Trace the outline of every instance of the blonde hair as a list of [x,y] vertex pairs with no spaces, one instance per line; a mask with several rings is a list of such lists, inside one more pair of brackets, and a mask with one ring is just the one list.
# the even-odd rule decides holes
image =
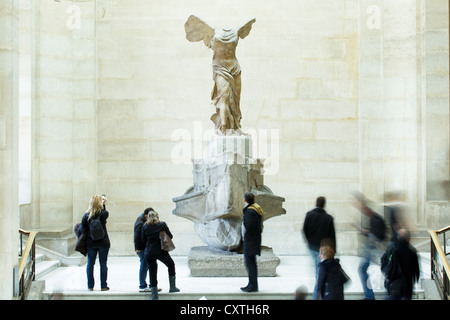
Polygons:
[[102,199],[103,198],[99,195],[95,195],[91,197],[88,209],[89,215],[88,219],[94,218],[100,214],[103,208]]
[[152,210],[150,211],[149,211],[147,219],[146,224],[151,225],[156,224],[160,222],[159,218],[159,214],[156,211]]
[[329,246],[322,246],[320,249],[320,254],[322,254],[325,260],[326,259],[333,259],[334,257],[334,250]]

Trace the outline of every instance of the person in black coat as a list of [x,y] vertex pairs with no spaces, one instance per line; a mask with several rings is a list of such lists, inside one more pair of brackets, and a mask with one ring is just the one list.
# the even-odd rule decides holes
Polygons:
[[[87,255],[88,260],[86,269],[87,271],[88,288],[91,292],[94,287],[94,267],[96,259],[98,253],[100,264],[100,270],[101,290],[104,291],[109,290],[107,283],[107,275],[108,269],[107,264],[107,260],[110,247],[110,242],[106,226],[106,222],[109,216],[109,214],[106,208],[106,202],[107,200],[105,196],[96,195],[91,198],[88,210],[83,216],[80,229],[81,233],[85,233],[87,235],[86,239]],[[91,224],[93,219],[98,219],[101,223],[103,229],[104,235],[101,239],[94,240],[91,235],[90,228],[91,230]]]
[[262,219],[263,211],[259,205],[255,201],[254,193],[248,192],[244,194],[244,200],[246,205],[243,211],[243,229],[244,239],[243,243],[244,247],[244,261],[248,273],[249,281],[248,286],[240,288],[243,292],[258,292],[257,269],[256,255],[261,255],[261,245]]
[[325,211],[326,198],[321,196],[316,199],[316,208],[308,212],[307,211],[303,226],[303,232],[308,244],[309,249],[314,261],[316,282],[312,295],[315,300],[317,297],[317,280],[318,276],[320,259],[319,256],[319,250],[322,244],[325,242],[330,245],[336,253],[336,240],[334,224],[334,218]]
[[145,222],[147,221],[148,213],[154,209],[150,208],[146,208],[139,216],[136,220],[134,227],[134,241],[135,251],[138,256],[140,261],[139,276],[139,288],[141,292],[150,291],[150,286],[147,290],[147,285],[146,281],[147,273],[149,273],[149,268],[146,260],[144,256],[145,246],[146,245],[141,238],[142,228]]
[[319,270],[317,282],[317,295],[318,299],[323,300],[344,300],[344,283],[340,265],[339,260],[334,258],[334,252],[332,248],[328,246],[325,246],[320,248],[320,257],[321,261],[319,265]]
[[155,211],[149,211],[146,223],[143,225],[141,233],[141,240],[145,245],[144,255],[150,270],[150,283],[152,294],[152,300],[158,300],[157,275],[157,260],[158,260],[165,264],[168,268],[169,279],[170,287],[169,292],[177,292],[181,291],[175,286],[175,264],[169,253],[161,249],[160,231],[165,231],[168,236],[172,239],[173,237],[166,223],[159,220],[159,214]]
[[420,271],[417,253],[416,249],[410,245],[410,234],[406,229],[402,228],[398,232],[399,239],[395,245],[395,248],[397,255],[400,268],[399,278],[394,280],[392,284],[388,289],[389,299],[394,300],[412,300],[413,287],[414,283],[418,281],[420,275]]

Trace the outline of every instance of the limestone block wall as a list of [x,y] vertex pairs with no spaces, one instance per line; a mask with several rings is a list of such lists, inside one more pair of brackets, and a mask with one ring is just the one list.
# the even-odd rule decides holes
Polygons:
[[13,268],[18,268],[17,251],[19,219],[18,174],[18,132],[19,114],[18,110],[19,72],[19,39],[18,35],[19,25],[19,7],[17,1],[1,1],[0,6],[0,121],[0,217],[2,222],[0,226],[0,258],[2,262],[2,271],[0,275],[0,299],[11,299],[13,295]]
[[427,200],[424,204],[423,218],[430,227],[437,229],[450,224],[450,167],[449,162],[450,130],[448,94],[449,81],[448,36],[448,11],[441,9],[446,6],[446,1],[420,1],[420,14],[418,18],[421,24],[420,32],[422,36],[421,50],[422,66],[419,76],[422,81],[421,94],[422,132],[424,141],[423,148],[424,159],[427,164],[423,171],[423,175],[426,176],[426,185],[424,185]]
[[58,2],[46,0],[31,3],[31,28],[34,54],[31,58],[30,67],[34,76],[32,87],[33,104],[32,109],[32,139],[30,152],[32,159],[32,218],[27,219],[31,228],[49,229],[69,227],[80,220],[82,214],[88,206],[89,199],[96,191],[97,171],[96,138],[97,134],[96,95],[96,76],[95,9],[94,2],[81,2],[74,5],[70,2]]
[[35,93],[36,105],[34,111],[33,169],[36,175],[33,181],[33,196],[34,214],[38,216],[37,227],[48,228],[71,224],[71,214],[73,206],[73,128],[73,51],[72,30],[66,27],[66,5],[61,5],[49,0],[35,2],[36,18],[36,74]]
[[361,190],[380,206],[385,191],[406,190],[412,223],[421,227],[428,226],[428,212],[444,212],[449,199],[429,188],[448,181],[448,134],[448,41],[440,41],[448,32],[448,9],[441,0],[423,1],[402,0],[390,1],[367,0],[235,1],[218,2],[186,0],[166,2],[142,0],[119,1],[107,0],[72,2],[41,0],[37,9],[36,38],[36,107],[34,112],[33,215],[39,215],[40,227],[72,226],[80,219],[93,193],[106,193],[110,215],[108,226],[112,241],[111,254],[133,254],[132,232],[135,219],[148,206],[154,207],[175,234],[176,254],[187,254],[192,246],[204,245],[193,230],[193,222],[172,215],[172,198],[184,193],[193,183],[191,161],[174,161],[174,149],[180,142],[180,131],[189,143],[187,160],[198,154],[196,143],[214,127],[209,118],[214,111],[210,104],[212,51],[201,42],[193,43],[185,40],[184,23],[192,13],[219,27],[237,27],[256,17],[250,35],[238,43],[237,55],[242,71],[241,111],[243,115],[242,126],[268,142],[268,150],[258,149],[261,155],[269,157],[277,168],[263,179],[275,194],[285,197],[286,215],[266,221],[262,243],[272,247],[276,254],[307,254],[301,231],[305,213],[313,207],[316,196],[323,195],[328,199],[328,210],[336,219],[339,253],[356,254],[358,240],[357,233],[349,224],[360,223],[360,215],[352,206],[350,191]]

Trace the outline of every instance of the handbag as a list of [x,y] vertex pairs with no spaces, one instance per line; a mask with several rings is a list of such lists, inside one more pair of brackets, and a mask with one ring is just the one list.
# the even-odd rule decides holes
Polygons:
[[340,267],[340,271],[343,283],[344,284],[348,282],[351,282],[351,279],[350,278],[345,271],[341,268]]
[[175,246],[172,240],[167,234],[165,231],[160,231],[161,249],[168,252],[174,250],[175,248]]
[[87,254],[87,249],[86,245],[87,239],[87,234],[85,233],[81,233],[80,227],[81,229],[81,223],[79,223],[75,225],[74,230],[77,240],[75,247],[75,251],[77,251],[84,255],[85,257]]

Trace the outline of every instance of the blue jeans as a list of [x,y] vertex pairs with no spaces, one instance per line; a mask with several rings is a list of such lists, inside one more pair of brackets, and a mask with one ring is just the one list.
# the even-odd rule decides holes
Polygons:
[[319,251],[315,251],[317,250],[310,249],[310,252],[312,256],[314,262],[315,268],[315,281],[314,288],[312,294],[312,299],[315,300],[317,296],[317,282],[318,278],[319,266],[320,262]]
[[369,281],[369,276],[367,272],[367,268],[368,269],[371,262],[372,255],[375,254],[375,250],[376,250],[375,246],[371,245],[368,245],[363,252],[362,260],[361,261],[358,268],[358,271],[362,286],[364,293],[366,299],[375,299],[374,293],[371,287],[371,285]]
[[86,269],[87,275],[88,289],[93,289],[94,285],[94,267],[96,259],[98,252],[100,264],[100,273],[101,287],[102,289],[107,287],[107,270],[108,272],[107,264],[107,260],[109,248],[99,247],[87,247],[87,265]]
[[144,255],[144,251],[138,251],[137,254],[139,258],[140,262],[139,277],[139,288],[141,289],[145,289],[147,286],[146,279],[147,275],[147,271],[148,273],[150,278],[150,274],[148,265]]

